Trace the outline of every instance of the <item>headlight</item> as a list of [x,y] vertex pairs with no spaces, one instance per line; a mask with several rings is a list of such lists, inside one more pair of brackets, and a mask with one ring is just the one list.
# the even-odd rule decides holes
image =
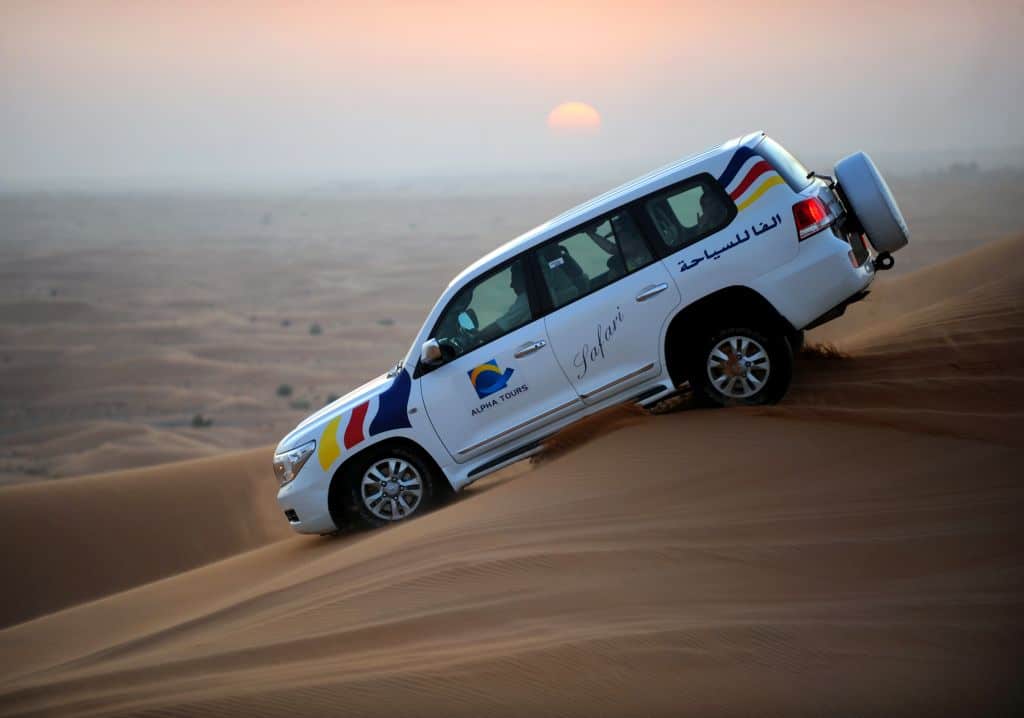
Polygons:
[[273,463],[274,472],[281,486],[292,481],[315,450],[316,444],[314,439],[292,450],[274,456]]

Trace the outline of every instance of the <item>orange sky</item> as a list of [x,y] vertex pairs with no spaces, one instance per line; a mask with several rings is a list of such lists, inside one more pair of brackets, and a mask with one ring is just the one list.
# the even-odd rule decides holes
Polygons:
[[139,0],[134,2],[4,1],[0,12],[0,185],[69,179],[237,181],[270,178],[306,179],[402,172],[413,174],[472,171],[482,163],[492,170],[526,171],[579,161],[574,155],[561,155],[544,122],[552,107],[566,100],[585,100],[601,110],[604,128],[588,154],[608,163],[657,163],[752,129],[765,128],[798,150],[826,153],[858,148],[880,151],[925,150],[1016,142],[1023,93],[1022,3],[948,2],[937,12],[930,3],[866,2],[734,3],[726,10],[713,3],[380,3]]

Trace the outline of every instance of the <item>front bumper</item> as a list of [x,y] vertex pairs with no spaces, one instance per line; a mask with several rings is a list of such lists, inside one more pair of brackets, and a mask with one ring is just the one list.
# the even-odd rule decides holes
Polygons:
[[295,532],[303,534],[321,534],[332,533],[338,530],[330,515],[328,498],[330,481],[320,471],[320,466],[306,464],[293,481],[281,487],[277,495],[277,501],[289,525]]

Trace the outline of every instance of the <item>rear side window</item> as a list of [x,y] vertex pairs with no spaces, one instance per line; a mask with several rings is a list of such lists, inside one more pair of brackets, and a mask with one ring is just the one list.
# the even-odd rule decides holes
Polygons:
[[703,174],[642,200],[643,208],[661,239],[672,253],[726,227],[736,215],[736,207],[718,183],[709,174]]
[[785,181],[790,188],[797,192],[801,191],[809,185],[811,181],[808,177],[809,172],[806,167],[777,142],[767,137],[756,147],[756,152],[767,160]]
[[654,258],[629,214],[622,212],[585,225],[537,250],[542,279],[551,300],[553,308],[557,309],[602,287],[652,262]]

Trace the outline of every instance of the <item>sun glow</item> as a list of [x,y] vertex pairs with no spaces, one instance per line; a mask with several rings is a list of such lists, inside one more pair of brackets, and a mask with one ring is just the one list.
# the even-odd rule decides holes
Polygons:
[[579,133],[595,133],[599,131],[601,126],[601,117],[599,113],[593,106],[583,102],[573,101],[560,104],[549,113],[547,120],[548,127],[553,131]]

